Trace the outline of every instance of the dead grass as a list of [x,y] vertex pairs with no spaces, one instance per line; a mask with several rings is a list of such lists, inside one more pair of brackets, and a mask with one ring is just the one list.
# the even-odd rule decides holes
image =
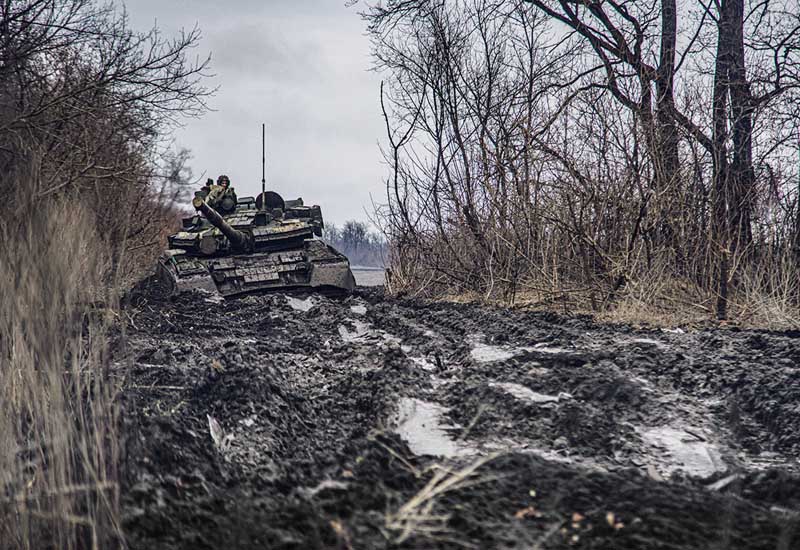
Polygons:
[[[635,326],[668,328],[719,325],[714,316],[715,295],[688,280],[678,280],[663,273],[643,273],[640,278],[629,281],[612,303],[602,306],[601,300],[593,299],[591,290],[568,285],[562,290],[549,288],[540,282],[532,281],[522,283],[512,302],[499,296],[487,296],[477,292],[444,293],[435,299],[457,303],[479,303],[520,309],[551,311],[563,314],[589,314],[602,322],[627,324]],[[730,297],[728,319],[722,324],[754,329],[783,330],[800,329],[800,306],[798,302],[798,282],[791,280],[797,268],[791,265],[791,259],[787,258],[776,264],[753,264],[737,273],[737,283]]]
[[51,549],[116,548],[121,542],[117,464],[119,459],[118,411],[114,403],[115,389],[109,366],[108,332],[114,317],[114,296],[108,289],[109,260],[108,247],[95,233],[92,218],[79,204],[55,203],[40,205],[26,204],[0,226],[0,442],[0,549]]
[[480,457],[460,468],[451,468],[440,463],[433,467],[433,475],[426,485],[396,511],[386,515],[386,527],[394,544],[401,544],[412,538],[440,542],[447,542],[469,548],[475,548],[469,542],[458,539],[449,527],[450,514],[441,508],[441,500],[445,495],[474,485],[491,481],[493,478],[479,473],[480,468],[497,457],[497,453]]
[[737,322],[744,326],[780,330],[800,329],[800,281],[796,261],[791,254],[780,255],[777,261],[765,262],[754,262],[740,270],[736,293],[731,300],[731,307]]

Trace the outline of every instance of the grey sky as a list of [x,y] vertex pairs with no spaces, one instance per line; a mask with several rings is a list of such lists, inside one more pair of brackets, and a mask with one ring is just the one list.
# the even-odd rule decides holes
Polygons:
[[175,135],[178,144],[193,150],[192,169],[197,176],[204,172],[211,178],[225,172],[241,195],[255,194],[260,190],[261,168],[260,122],[267,122],[267,185],[287,198],[302,196],[307,203],[321,204],[326,221],[340,223],[348,219],[366,220],[365,208],[371,211],[370,194],[379,200],[383,194],[384,167],[376,142],[384,136],[379,101],[379,76],[370,72],[369,41],[355,8],[347,8],[344,0],[126,0],[132,26],[143,31],[156,24],[167,35],[198,24],[204,36],[197,55],[212,54],[212,72],[216,75],[208,84],[221,86],[209,103],[214,110],[201,119],[186,121],[186,126]]

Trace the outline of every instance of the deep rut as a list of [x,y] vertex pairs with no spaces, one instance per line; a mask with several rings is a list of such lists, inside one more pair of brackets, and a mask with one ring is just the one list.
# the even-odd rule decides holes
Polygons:
[[129,373],[125,394],[127,446],[126,528],[133,548],[447,548],[470,543],[479,548],[800,548],[800,489],[796,458],[800,445],[800,399],[798,334],[711,330],[692,332],[638,331],[628,327],[597,324],[590,319],[468,305],[389,299],[378,290],[361,289],[349,299],[272,295],[215,303],[196,293],[167,301],[143,284],[127,308],[132,322],[126,344],[117,349],[118,366]]

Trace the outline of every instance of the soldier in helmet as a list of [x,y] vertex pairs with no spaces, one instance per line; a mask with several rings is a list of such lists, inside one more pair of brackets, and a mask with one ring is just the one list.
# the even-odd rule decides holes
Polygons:
[[219,175],[216,185],[212,185],[209,192],[205,198],[208,205],[213,208],[219,209],[224,213],[231,212],[235,209],[237,202],[237,198],[234,190],[230,185],[230,179],[225,175]]

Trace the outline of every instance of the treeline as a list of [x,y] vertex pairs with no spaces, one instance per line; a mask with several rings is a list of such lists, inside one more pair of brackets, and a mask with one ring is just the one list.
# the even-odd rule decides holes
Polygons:
[[156,28],[142,34],[129,28],[126,14],[121,8],[92,0],[11,0],[0,5],[0,197],[0,217],[7,220],[27,208],[44,206],[66,200],[90,211],[105,241],[116,248],[122,245],[138,250],[154,245],[161,235],[156,234],[172,197],[190,176],[186,164],[188,151],[172,149],[168,133],[182,116],[199,114],[205,110],[204,99],[209,93],[200,82],[207,61],[187,58],[201,36],[197,28],[174,39],[165,39]]
[[324,239],[330,244],[343,253],[349,258],[351,265],[375,267],[384,267],[388,256],[388,247],[385,238],[379,233],[370,229],[366,223],[351,220],[346,222],[341,228],[332,223],[325,226],[324,233]]
[[795,1],[651,2],[567,2],[559,0],[394,0],[366,12],[377,65],[386,77],[380,94],[388,131],[385,155],[390,171],[381,215],[393,244],[391,260],[395,283],[430,292],[469,291],[513,301],[521,291],[541,299],[605,310],[626,302],[653,309],[687,305],[723,320],[734,306],[736,316],[763,318],[779,314],[796,323],[800,290],[800,209],[798,205],[798,106],[800,102],[800,15]]
[[155,29],[142,33],[132,30],[123,9],[95,0],[5,0],[0,7],[0,379],[0,548],[111,548],[124,546],[120,514],[120,455],[116,393],[121,375],[110,366],[108,349],[111,330],[124,334],[123,318],[115,304],[122,284],[150,266],[175,215],[171,204],[190,175],[186,165],[189,153],[172,148],[168,134],[181,117],[202,114],[209,91],[202,84],[207,62],[190,55],[201,37],[197,29],[168,40]]

